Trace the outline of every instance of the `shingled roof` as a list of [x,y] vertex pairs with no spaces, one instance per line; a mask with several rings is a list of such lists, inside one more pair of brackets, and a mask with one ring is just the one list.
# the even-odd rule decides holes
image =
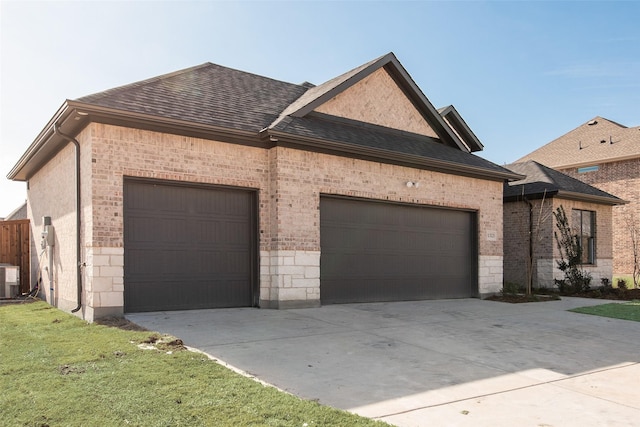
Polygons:
[[516,161],[521,162],[529,160],[534,160],[554,168],[566,168],[583,166],[635,158],[640,158],[640,126],[630,128],[602,117],[597,116],[562,136],[554,140]]
[[127,85],[77,99],[78,102],[190,122],[253,132],[257,133],[276,119],[282,111],[307,91],[305,86],[287,83],[210,63],[206,63],[198,66]]
[[[436,110],[391,52],[319,85],[288,83],[210,63],[204,64],[119,87],[65,102],[8,175],[9,179],[26,180],[67,142],[54,129],[55,125],[68,135],[76,135],[91,121],[265,147],[281,144],[295,145],[310,150],[330,151],[342,155],[347,155],[498,180],[518,178],[512,172],[470,153],[482,148],[475,135],[457,132]],[[434,138],[315,112],[314,108],[355,84],[380,68],[384,68],[438,136]],[[462,141],[471,135],[475,141]]]
[[[309,138],[313,140],[322,140],[324,146],[338,148],[342,151],[376,153],[380,156],[391,158],[408,163],[414,162],[427,166],[431,169],[443,171],[463,171],[463,169],[499,173],[505,173],[506,169],[477,156],[441,143],[436,139],[411,133],[385,128],[371,124],[351,121],[319,114],[313,114],[306,117],[289,117],[271,129],[273,135],[294,137],[294,141],[302,142],[302,138]],[[511,179],[517,176],[512,174]]]
[[509,164],[506,168],[518,174],[525,175],[525,179],[504,183],[503,201],[516,201],[524,198],[531,199],[551,198],[555,196],[570,199],[587,201],[610,205],[625,204],[624,200],[571,177],[534,161],[525,161],[525,162]]

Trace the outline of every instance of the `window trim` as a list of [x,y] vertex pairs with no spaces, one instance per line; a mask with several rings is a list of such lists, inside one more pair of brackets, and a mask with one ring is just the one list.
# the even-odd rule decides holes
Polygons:
[[[587,245],[586,252],[584,246],[582,249],[582,254],[581,265],[596,265],[597,255],[596,257],[597,246],[596,237],[597,239],[596,230],[596,212],[591,210],[581,209],[573,209],[573,212],[577,212],[579,216],[579,224],[572,224],[577,229],[576,232],[581,247],[583,240],[586,236]],[[585,218],[585,214],[589,214],[588,220],[590,221],[589,227],[590,231],[590,234],[585,234],[584,230]],[[575,223],[575,218],[571,220]]]
[[597,165],[592,165],[594,166],[589,166],[577,168],[577,173],[581,174],[583,173],[596,172],[599,170],[599,166]]

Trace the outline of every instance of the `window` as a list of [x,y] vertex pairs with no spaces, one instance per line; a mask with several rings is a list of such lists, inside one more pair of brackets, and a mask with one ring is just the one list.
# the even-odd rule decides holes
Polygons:
[[582,251],[582,264],[595,264],[596,255],[595,257],[595,212],[591,211],[573,209],[572,214],[572,219],[574,232],[578,235],[579,241]]
[[596,166],[592,166],[582,167],[577,169],[577,172],[580,173],[594,172],[599,170],[599,166],[595,165]]

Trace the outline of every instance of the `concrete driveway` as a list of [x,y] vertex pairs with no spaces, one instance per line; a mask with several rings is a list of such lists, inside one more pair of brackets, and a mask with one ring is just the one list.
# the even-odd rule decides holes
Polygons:
[[129,314],[128,319],[144,327],[181,338],[185,343],[258,378],[301,397],[401,426],[607,426],[640,425],[640,323],[567,312],[569,308],[600,304],[604,301],[574,298],[564,298],[560,301],[516,305],[474,299],[339,305],[293,310],[225,309]]

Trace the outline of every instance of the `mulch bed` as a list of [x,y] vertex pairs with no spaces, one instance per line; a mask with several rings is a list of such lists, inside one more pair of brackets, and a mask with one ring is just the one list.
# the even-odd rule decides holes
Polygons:
[[558,300],[561,296],[565,296],[600,299],[629,301],[634,300],[640,300],[640,289],[632,289],[622,290],[615,288],[606,292],[601,290],[593,290],[586,292],[568,295],[563,294],[539,295],[527,296],[523,294],[516,294],[496,295],[486,298],[490,300],[511,303],[543,302],[545,301]]
[[488,300],[512,303],[542,302],[556,300],[560,299],[560,297],[556,295],[537,295],[527,296],[523,294],[504,294],[506,295],[499,294],[485,298]]
[[621,290],[616,288],[609,292],[604,292],[596,290],[570,295],[572,296],[588,298],[608,299],[613,300],[624,300],[628,301],[640,299],[640,289],[633,289]]

